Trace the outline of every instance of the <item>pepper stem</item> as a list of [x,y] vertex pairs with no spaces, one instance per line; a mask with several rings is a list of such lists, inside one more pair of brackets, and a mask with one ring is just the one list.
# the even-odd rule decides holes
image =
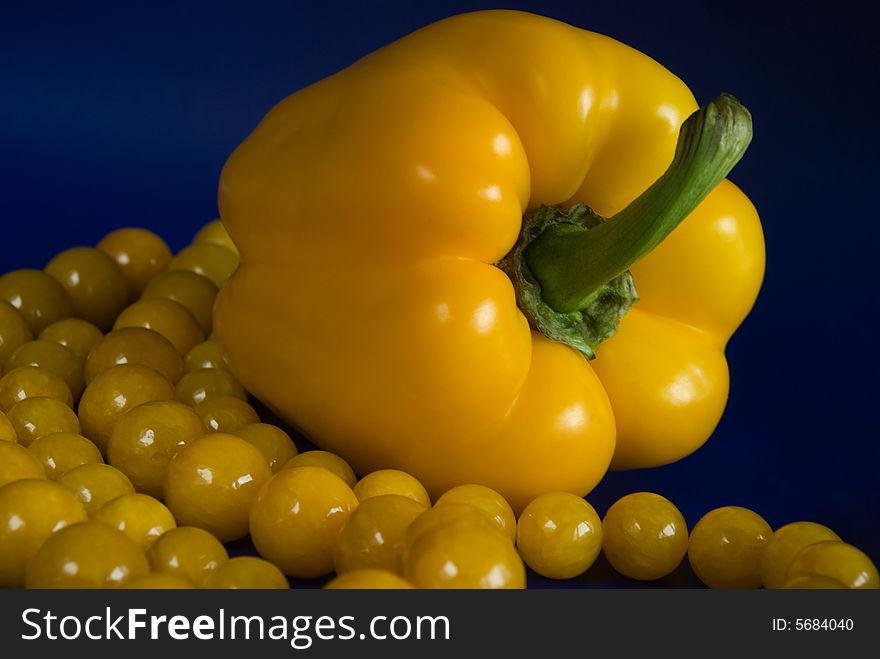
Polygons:
[[623,273],[662,242],[728,173],[743,155],[752,137],[751,114],[732,95],[723,94],[690,116],[682,125],[672,164],[656,182],[628,206],[605,222],[588,230],[576,230],[564,225],[549,226],[524,249],[523,256],[532,274],[538,281],[544,302],[558,312],[569,312],[584,309],[594,301],[597,293],[604,285]]

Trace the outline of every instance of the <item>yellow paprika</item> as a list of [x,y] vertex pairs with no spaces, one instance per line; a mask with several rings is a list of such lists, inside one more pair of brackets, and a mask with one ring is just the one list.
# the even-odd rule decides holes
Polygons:
[[325,449],[340,454],[361,474],[380,468],[398,468],[418,477],[434,497],[458,483],[480,483],[503,493],[516,510],[546,491],[589,492],[610,468],[661,466],[691,453],[711,435],[724,409],[729,388],[724,346],[753,303],[763,277],[764,249],[759,217],[744,193],[724,178],[751,140],[751,117],[734,98],[725,95],[700,110],[688,88],[656,61],[610,38],[525,12],[485,11],[448,18],[408,36],[280,102],[230,157],[221,176],[219,197],[222,220],[241,254],[241,264],[216,299],[215,330],[239,379],[258,398]]

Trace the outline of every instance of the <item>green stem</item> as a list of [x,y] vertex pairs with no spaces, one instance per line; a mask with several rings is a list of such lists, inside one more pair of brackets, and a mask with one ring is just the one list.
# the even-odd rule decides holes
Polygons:
[[723,93],[720,97],[695,112],[682,125],[673,162],[664,174],[631,204],[602,224],[588,230],[572,231],[570,226],[550,226],[525,248],[523,255],[531,272],[538,281],[544,301],[558,312],[568,312],[586,308],[603,285],[624,272],[663,241],[728,173],[743,155],[752,137],[751,114],[732,96]]

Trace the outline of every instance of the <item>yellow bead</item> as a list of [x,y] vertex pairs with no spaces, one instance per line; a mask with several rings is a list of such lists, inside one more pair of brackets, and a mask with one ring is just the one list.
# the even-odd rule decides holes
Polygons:
[[203,588],[212,589],[289,589],[289,584],[285,576],[276,566],[269,562],[256,557],[246,556],[241,556],[226,561],[210,573]]
[[774,532],[765,549],[762,557],[760,569],[762,585],[766,588],[781,588],[785,585],[789,568],[795,556],[804,548],[817,542],[840,539],[832,530],[822,525],[810,522],[796,522],[781,527]]
[[640,492],[624,496],[612,505],[607,512],[603,521],[603,552],[616,571],[629,578],[643,581],[659,579],[671,573],[681,564],[688,547],[688,529],[683,516],[669,500],[657,494],[646,492]]
[[28,366],[15,369],[5,374],[0,380],[0,408],[7,414],[16,403],[31,397],[49,397],[61,401],[72,408],[73,404],[73,398],[70,389],[62,378],[56,374],[41,368]]
[[17,368],[29,366],[42,368],[60,376],[68,386],[74,399],[78,399],[82,392],[84,384],[83,363],[74,353],[58,343],[39,339],[23,344],[5,361],[4,372],[10,372]]
[[229,396],[219,396],[207,400],[194,408],[209,432],[226,433],[233,433],[244,425],[261,422],[254,408],[243,400]]
[[28,326],[33,336],[38,336],[46,327],[59,320],[75,316],[73,304],[66,290],[51,276],[40,270],[25,269],[10,272],[0,276],[0,300],[4,300],[17,309]]
[[275,564],[287,575],[302,578],[320,577],[333,570],[333,552],[341,527],[358,504],[356,497],[347,484],[333,473],[323,468],[307,466],[282,470],[276,474],[260,492],[250,514],[250,529],[252,540],[260,555]]
[[466,503],[449,502],[443,506],[428,509],[409,525],[406,534],[403,560],[409,548],[413,546],[420,536],[434,530],[451,524],[460,525],[464,524],[476,526],[498,533],[508,539],[507,533],[500,529],[496,522],[483,510]]
[[156,572],[140,577],[128,581],[124,587],[126,589],[158,589],[162,590],[175,589],[195,589],[194,585],[183,577],[166,573]]
[[83,464],[104,463],[103,457],[97,447],[89,440],[78,434],[67,432],[57,432],[35,439],[27,449],[36,456],[41,463],[49,479],[56,480],[63,474]]
[[228,397],[237,398],[243,401],[247,401],[247,393],[231,372],[224,369],[202,369],[191,371],[182,377],[176,386],[177,400],[191,406],[196,406],[208,400],[220,397]]
[[58,432],[79,434],[81,429],[78,418],[70,408],[62,402],[53,398],[43,397],[32,397],[17,403],[8,413],[9,419],[15,429],[20,444],[27,447],[40,438]]
[[15,429],[5,412],[0,411],[0,441],[3,441],[17,443],[17,435]]
[[877,569],[868,556],[855,547],[843,542],[830,540],[812,544],[801,550],[794,558],[788,570],[787,581],[807,575],[819,575],[837,580],[847,588],[856,589],[878,589],[880,582]]
[[135,492],[135,488],[127,477],[121,472],[110,465],[97,463],[89,463],[77,467],[58,477],[57,482],[70,490],[82,504],[89,516],[93,516],[105,503],[117,497]]
[[97,376],[87,387],[84,392],[78,408],[78,412],[83,434],[97,445],[102,453],[106,453],[113,426],[127,411],[143,403],[160,400],[174,400],[174,389],[172,384],[156,370],[145,366],[134,364],[122,364],[111,368]]
[[360,502],[372,497],[391,494],[395,494],[408,497],[427,507],[431,506],[430,498],[425,488],[416,478],[405,472],[393,469],[385,469],[369,473],[356,483],[353,489]]
[[291,459],[297,455],[297,450],[289,435],[284,431],[276,426],[264,423],[251,423],[240,427],[232,433],[250,443],[263,453],[273,473],[280,471]]
[[525,588],[525,568],[516,550],[505,534],[493,528],[471,523],[449,522],[421,533],[407,549],[402,561],[403,576],[418,588],[518,589]]
[[46,477],[44,469],[38,458],[28,449],[13,442],[0,442],[0,487],[17,480],[26,479],[45,479]]
[[123,364],[137,364],[150,367],[159,372],[172,383],[178,382],[183,372],[183,359],[174,346],[163,336],[154,330],[138,327],[127,327],[108,333],[90,353],[85,363],[85,383],[90,384],[97,376],[115,366]]
[[786,582],[782,587],[784,589],[807,589],[811,590],[826,589],[846,589],[846,586],[835,579],[820,575],[810,574],[805,576],[796,577],[791,580]]
[[508,502],[497,492],[488,487],[472,484],[456,486],[444,493],[435,503],[435,507],[450,503],[463,503],[472,505],[486,512],[500,528],[513,542],[516,537],[517,520]]
[[527,505],[518,520],[516,543],[520,555],[528,566],[540,575],[555,579],[566,579],[575,577],[586,571],[595,561],[602,547],[602,522],[593,507],[583,499],[569,493],[552,493],[538,497]]
[[1,588],[21,587],[25,580],[25,568],[39,548],[50,536],[66,526],[86,520],[86,512],[83,507],[69,491],[56,483],[41,479],[21,479],[0,487],[0,582]]
[[33,340],[34,336],[18,309],[5,300],[0,300],[0,366],[19,347],[25,343]]
[[183,306],[172,300],[161,298],[150,298],[141,300],[130,305],[121,312],[112,328],[116,330],[126,327],[142,327],[156,331],[170,341],[181,355],[184,355],[197,344],[205,340],[204,333],[191,313]]
[[98,249],[87,247],[76,247],[64,251],[55,256],[45,267],[45,272],[51,276],[65,288],[73,304],[75,315],[94,324],[102,331],[108,331],[115,319],[128,302],[131,294],[128,282],[114,259]]
[[213,339],[209,339],[196,346],[187,353],[185,359],[185,371],[189,372],[201,369],[228,369],[228,364],[226,355],[219,343]]
[[68,318],[54,323],[43,330],[39,336],[41,340],[57,343],[68,349],[84,363],[91,349],[103,339],[103,333],[94,325],[88,321],[77,318]]
[[425,506],[409,498],[398,495],[383,495],[366,499],[351,513],[339,533],[334,552],[334,565],[337,574],[363,569],[374,568],[394,572],[398,572],[406,532],[411,523],[426,510]]
[[107,448],[108,462],[127,476],[138,491],[160,499],[164,498],[164,486],[170,461],[187,443],[204,435],[206,430],[200,418],[191,408],[175,401],[152,401],[137,406],[124,413],[114,425]]
[[237,254],[238,252],[237,248],[229,235],[220,219],[216,219],[202,227],[195,236],[193,240],[193,244],[211,244],[223,247]]
[[698,521],[691,533],[688,549],[688,556],[692,569],[701,581],[711,588],[758,588],[761,584],[760,567],[763,553],[772,535],[772,530],[763,518],[748,509],[732,506],[712,510]]
[[176,522],[170,510],[158,500],[145,494],[135,493],[120,496],[108,501],[93,515],[92,519],[109,525],[121,531],[134,541],[145,551],[164,533],[176,528]]
[[174,270],[159,275],[148,284],[142,293],[142,299],[161,298],[168,299],[178,303],[189,311],[196,320],[204,333],[208,334],[212,331],[214,301],[218,293],[218,289],[211,280],[197,273],[186,270]]
[[149,565],[140,547],[122,532],[108,525],[92,521],[85,521],[65,527],[47,539],[34,556],[26,568],[26,588],[51,589],[88,589],[121,587],[136,578],[149,574]]
[[139,228],[122,228],[109,233],[98,243],[97,248],[112,258],[122,271],[128,282],[134,296],[139,295],[149,281],[166,269],[172,257],[171,251],[163,240],[153,232]]
[[283,469],[309,466],[312,467],[319,467],[329,471],[343,480],[349,487],[353,487],[357,480],[353,470],[344,459],[335,454],[319,450],[314,450],[301,453],[292,458],[284,464]]
[[169,266],[170,271],[184,270],[191,271],[206,277],[213,282],[218,289],[223,287],[224,283],[235,270],[239,263],[239,256],[231,250],[212,244],[194,244],[181,250],[172,260]]
[[323,587],[326,589],[414,589],[413,585],[395,573],[379,569],[359,569],[334,578]]
[[205,529],[225,543],[247,535],[250,511],[261,488],[272,475],[265,458],[259,450],[238,437],[221,433],[214,433],[194,440],[185,446],[170,462],[165,485],[165,501],[180,523]]
[[217,538],[201,528],[184,526],[169,530],[157,539],[150,547],[147,554],[151,567],[154,571],[175,575],[186,579],[197,586],[202,587],[212,572],[220,565],[229,559],[226,549]]

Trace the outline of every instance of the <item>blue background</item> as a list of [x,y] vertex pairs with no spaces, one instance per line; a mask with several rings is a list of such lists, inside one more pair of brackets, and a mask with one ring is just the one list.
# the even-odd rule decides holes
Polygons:
[[[754,310],[728,346],[732,383],[729,406],[714,437],[696,455],[663,469],[611,474],[588,498],[602,515],[614,499],[633,490],[654,490],[677,502],[691,526],[712,507],[733,504],[754,508],[774,527],[803,518],[823,522],[876,559],[880,558],[878,518],[878,410],[875,246],[880,235],[875,209],[878,145],[876,76],[878,62],[873,22],[846,4],[780,7],[768,2],[704,3],[587,0],[534,2],[325,2],[316,3],[130,2],[0,6],[0,271],[44,265],[56,251],[78,244],[94,244],[108,231],[122,225],[146,226],[162,234],[174,249],[182,248],[202,224],[216,217],[216,183],[225,158],[276,101],[394,39],[439,18],[466,10],[503,6],[534,11],[612,36],[651,55],[686,81],[702,103],[727,90],[738,96],[755,115],[755,141],[731,178],[747,192],[762,214],[769,261],[764,287]],[[612,574],[602,562],[580,579],[583,584],[635,585]],[[659,585],[699,585],[685,566]],[[533,576],[531,584],[550,584]]]

